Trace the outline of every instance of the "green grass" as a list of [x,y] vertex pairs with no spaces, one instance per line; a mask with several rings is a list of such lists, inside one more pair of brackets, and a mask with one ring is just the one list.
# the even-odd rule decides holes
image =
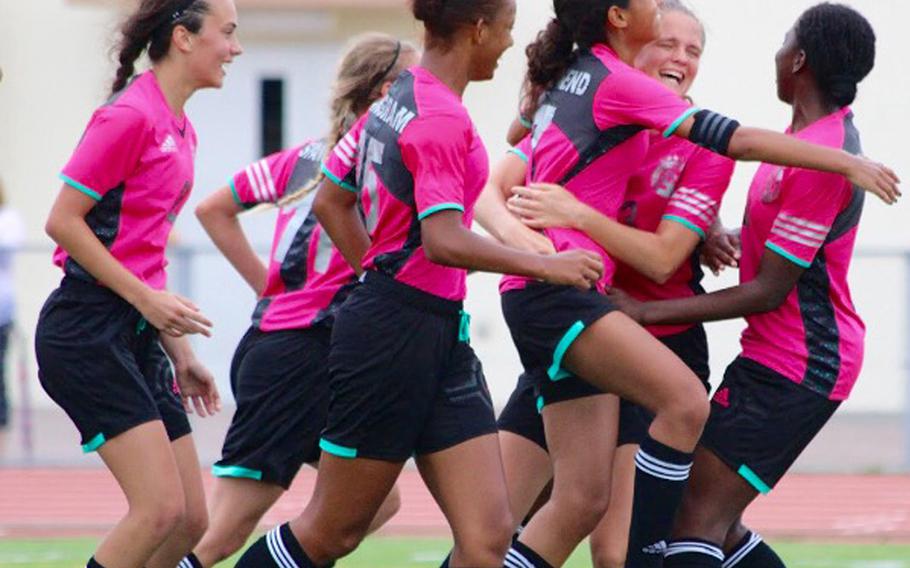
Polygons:
[[[774,545],[787,563],[788,568],[910,568],[910,545],[861,545],[783,542]],[[337,564],[338,568],[430,568],[438,566],[450,546],[449,540],[442,539],[395,538],[380,537],[368,540],[355,554]],[[96,543],[97,539],[56,539],[52,540],[0,540],[0,568],[83,568]],[[587,550],[582,548],[577,552],[566,566],[570,568],[585,568],[591,566]],[[229,560],[220,566],[234,566]]]

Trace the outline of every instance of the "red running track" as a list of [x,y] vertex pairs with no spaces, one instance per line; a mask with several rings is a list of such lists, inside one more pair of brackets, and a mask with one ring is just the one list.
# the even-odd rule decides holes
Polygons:
[[[910,541],[910,476],[844,476],[790,475],[769,496],[760,498],[747,512],[746,521],[753,529],[768,537],[858,539]],[[94,535],[105,532],[124,512],[126,504],[113,479],[106,470],[86,469],[0,469],[0,537]],[[420,535],[425,534],[444,535],[448,533],[444,519],[415,470],[406,469],[401,477],[402,511],[383,529],[386,534]],[[292,517],[302,509],[312,489],[315,473],[307,468],[299,475],[292,488],[264,519],[264,526],[273,526]],[[209,488],[213,479],[206,473],[206,483]]]

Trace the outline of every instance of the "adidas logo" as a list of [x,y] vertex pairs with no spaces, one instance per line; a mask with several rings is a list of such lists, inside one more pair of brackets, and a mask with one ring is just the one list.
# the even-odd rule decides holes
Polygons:
[[176,143],[172,135],[170,133],[160,147],[160,151],[163,153],[172,153],[177,152],[178,148]]
[[646,554],[659,555],[664,555],[668,548],[667,542],[663,540],[643,548],[642,552]]
[[716,392],[712,400],[716,403],[725,408],[730,408],[729,393],[729,388],[722,388]]

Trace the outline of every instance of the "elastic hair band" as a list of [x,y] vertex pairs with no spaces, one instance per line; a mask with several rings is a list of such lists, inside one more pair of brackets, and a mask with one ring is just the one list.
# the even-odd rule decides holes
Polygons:
[[187,0],[171,14],[170,24],[174,24],[180,20],[192,6],[195,2],[195,0]]
[[391,62],[385,69],[380,76],[380,81],[388,75],[397,64],[401,53],[402,48],[402,44],[400,40],[396,41],[396,46],[394,56]]
[[730,141],[735,131],[740,127],[740,123],[735,120],[709,110],[701,110],[694,114],[695,121],[689,136],[690,141],[721,155],[727,155]]

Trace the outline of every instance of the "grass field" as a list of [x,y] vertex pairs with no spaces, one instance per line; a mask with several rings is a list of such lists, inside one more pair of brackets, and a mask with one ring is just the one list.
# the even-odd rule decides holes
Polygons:
[[[809,543],[785,543],[775,545],[790,568],[910,568],[910,545],[856,545]],[[429,539],[380,537],[369,540],[353,555],[337,564],[338,568],[431,568],[439,565],[450,544],[446,539]],[[97,539],[59,539],[55,540],[0,540],[0,568],[83,568],[96,543]],[[586,550],[579,550],[566,566],[570,568],[590,567],[590,561]],[[233,566],[231,561],[221,564],[226,567]]]

